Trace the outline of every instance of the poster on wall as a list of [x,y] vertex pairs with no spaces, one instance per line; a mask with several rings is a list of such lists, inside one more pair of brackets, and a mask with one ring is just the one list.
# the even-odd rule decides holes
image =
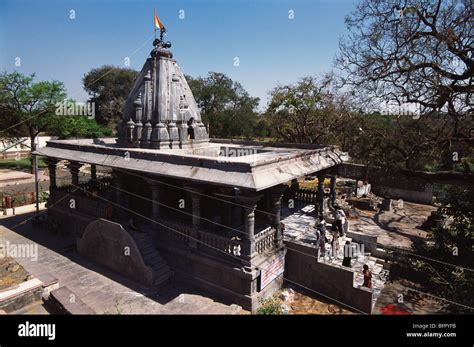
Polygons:
[[283,254],[269,262],[266,263],[261,270],[261,274],[260,289],[261,291],[263,289],[284,272],[284,261],[285,255]]

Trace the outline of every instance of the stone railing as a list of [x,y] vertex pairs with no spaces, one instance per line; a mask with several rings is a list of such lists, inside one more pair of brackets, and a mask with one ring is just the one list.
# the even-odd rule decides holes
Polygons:
[[[89,196],[84,195],[83,196],[79,190],[75,192],[76,187],[68,187],[57,188],[48,201],[48,206],[60,206],[69,210],[73,208],[77,211],[94,218],[100,218],[111,219],[113,212],[113,205],[98,198],[94,199]],[[71,199],[74,199],[74,207],[71,207]]]
[[[249,255],[249,243],[245,241],[243,235],[236,236],[229,234],[228,236],[222,235],[212,232],[202,230],[193,230],[192,226],[173,220],[161,220],[157,230],[170,239],[185,243],[191,243],[195,242],[197,246],[205,251],[214,250],[222,251],[238,258],[242,258]],[[260,232],[255,237],[256,246],[255,250],[259,255],[273,247],[274,237],[275,232],[274,228],[267,227]]]
[[271,227],[268,227],[268,228],[262,231],[256,235],[256,242],[255,251],[259,254],[261,254],[273,248],[274,246],[275,233],[275,229]]
[[198,235],[199,239],[202,243],[201,245],[204,247],[209,246],[216,249],[220,250],[238,257],[242,255],[242,253],[244,242],[236,238],[229,238],[214,234],[202,231],[198,231]]
[[157,230],[170,238],[180,242],[190,242],[192,235],[192,228],[184,224],[177,222],[175,222],[160,220],[159,224],[156,224]]
[[316,204],[317,202],[317,192],[316,190],[299,188],[296,192],[295,197],[296,200],[299,201]]

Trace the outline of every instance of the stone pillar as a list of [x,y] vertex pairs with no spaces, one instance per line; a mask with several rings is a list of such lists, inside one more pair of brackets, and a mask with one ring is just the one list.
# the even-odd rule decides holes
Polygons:
[[323,213],[324,192],[324,182],[325,176],[323,175],[318,175],[317,178],[318,178],[317,193],[317,197],[318,211],[319,215],[322,215]]
[[135,111],[135,120],[136,120],[134,132],[134,137],[133,141],[135,147],[140,147],[143,126],[142,121],[142,98],[141,93],[139,93],[136,100],[134,101]]
[[202,194],[201,194],[204,189],[203,187],[192,185],[188,185],[184,187],[188,192],[190,196],[192,204],[192,227],[193,225],[191,237],[193,237],[189,239],[189,246],[192,248],[197,248],[197,241],[199,238],[199,227],[201,223],[201,208]]
[[[233,201],[235,197],[233,194],[233,188],[219,188],[213,195],[220,199],[215,202],[220,205],[221,208],[219,210],[222,215],[222,220],[223,224],[230,227],[234,223],[232,223],[235,218],[233,214],[234,210],[234,205]],[[228,231],[229,229],[224,230]]]
[[142,134],[140,140],[140,147],[145,148],[149,148],[150,144],[152,129],[151,118],[152,120],[152,105],[153,99],[152,95],[151,82],[152,79],[150,70],[149,69],[144,77],[145,85],[144,94],[142,98],[143,107],[143,111],[142,113],[144,126],[143,124]]
[[78,186],[79,184],[79,171],[82,166],[83,165],[77,162],[71,161],[68,166],[69,169],[71,173],[71,182],[73,186]]
[[118,219],[122,219],[126,217],[128,213],[127,208],[128,210],[128,194],[124,191],[126,191],[125,183],[125,179],[122,173],[115,171],[112,172],[113,180],[113,186],[117,188],[115,188],[115,194],[116,204],[120,206],[114,206],[115,214]]
[[91,179],[94,181],[98,180],[97,179],[97,172],[96,165],[92,164],[91,165]]
[[256,256],[255,227],[255,210],[259,201],[263,195],[258,194],[258,195],[250,193],[251,194],[247,194],[238,196],[238,202],[243,205],[244,213],[244,219],[245,233],[243,236],[245,241],[245,245],[242,254],[246,258],[251,259]]
[[[152,218],[154,221],[158,221],[161,217],[161,213],[160,196],[162,194],[162,190],[160,184],[154,181],[150,180],[146,180],[150,186],[152,203]],[[158,224],[154,223],[154,227]]]
[[336,201],[336,177],[337,176],[333,175],[330,180],[330,202],[333,207]]
[[275,230],[275,234],[274,243],[277,248],[281,248],[283,245],[283,236],[281,230],[280,224],[281,204],[281,200],[284,193],[288,187],[286,186],[278,186],[269,189],[270,202],[271,224]]
[[57,182],[56,177],[57,179],[56,172],[56,166],[58,162],[57,160],[50,158],[49,157],[47,161],[50,183],[50,194],[54,193],[53,192],[57,187]]
[[192,206],[192,220],[193,228],[197,229],[199,227],[201,216],[201,195],[193,192],[192,194],[191,192]]
[[299,184],[297,179],[293,179],[291,182],[289,198],[295,200],[296,200],[296,196],[298,188],[299,188]]

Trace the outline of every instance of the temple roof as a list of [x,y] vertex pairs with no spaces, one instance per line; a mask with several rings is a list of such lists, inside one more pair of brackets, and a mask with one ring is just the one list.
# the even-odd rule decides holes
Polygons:
[[171,43],[164,42],[161,35],[160,39],[155,39],[154,46],[131,90],[124,107],[123,118],[118,127],[118,138],[67,140],[48,141],[47,146],[34,151],[34,154],[58,159],[104,166],[155,175],[203,183],[260,191],[328,168],[348,160],[347,154],[332,146],[304,145],[285,145],[258,143],[234,143],[210,141],[207,130],[201,120],[201,116],[195,100],[183,73],[169,50]]
[[116,168],[154,175],[177,178],[198,183],[204,183],[234,187],[258,191],[287,182],[293,179],[314,173],[342,163],[348,160],[348,155],[334,147],[312,146],[300,146],[296,144],[286,147],[272,147],[263,143],[259,145],[233,144],[217,142],[213,142],[199,149],[159,150],[132,148],[118,148],[113,139],[104,139],[100,141],[89,139],[63,140],[49,141],[47,146],[37,150],[35,154],[56,158]]
[[145,62],[134,84],[124,105],[122,122],[118,125],[118,141],[122,146],[148,148],[185,148],[190,145],[209,141],[207,130],[202,122],[200,112],[191,90],[181,69],[170,51],[171,43],[165,42],[161,39],[154,39],[154,48]]

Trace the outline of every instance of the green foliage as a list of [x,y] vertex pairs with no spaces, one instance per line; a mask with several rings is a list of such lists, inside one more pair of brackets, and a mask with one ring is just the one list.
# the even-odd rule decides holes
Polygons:
[[332,76],[328,75],[322,78],[304,77],[295,84],[279,86],[270,92],[271,100],[265,114],[270,126],[275,129],[277,136],[287,142],[325,144],[334,144],[345,145],[346,136],[354,129],[356,122],[361,118],[348,96],[342,93],[337,94],[334,89]]
[[95,119],[91,119],[86,116],[62,116],[62,119],[49,129],[49,132],[53,135],[57,136],[61,139],[72,138],[70,137],[85,138],[99,138],[103,137],[112,136],[112,130],[96,122]]
[[260,306],[257,310],[256,313],[260,315],[279,315],[283,314],[283,312],[281,308],[282,302],[281,300],[276,297],[271,297],[269,298],[260,302]]
[[185,76],[201,111],[203,122],[210,125],[210,135],[213,137],[222,137],[226,138],[235,137],[250,137],[254,136],[254,130],[259,122],[259,118],[255,110],[258,105],[259,99],[251,97],[245,89],[237,82],[233,81],[225,74],[213,72],[211,72],[205,77],[193,78],[189,76]]
[[55,115],[56,103],[61,102],[65,96],[65,89],[63,83],[58,81],[41,81],[33,84],[35,75],[26,76],[18,72],[9,73],[5,72],[0,75],[0,108],[2,114],[6,114],[4,125],[13,127],[7,130],[3,134],[10,137],[25,136],[35,137],[49,126]]
[[91,96],[91,101],[96,102],[96,119],[99,124],[115,129],[122,117],[123,107],[134,82],[138,75],[138,72],[132,69],[117,67],[109,65],[105,65],[101,67],[93,69],[83,76],[83,82],[84,88]]
[[45,202],[47,202],[49,198],[50,195],[48,191],[40,191],[39,194],[39,199],[38,199],[40,203]]
[[[55,113],[56,109],[56,104],[63,101],[66,94],[63,83],[58,81],[41,81],[33,84],[35,75],[26,76],[18,72],[9,73],[5,72],[0,74],[0,113],[4,116],[1,134],[3,137],[16,138],[22,136],[26,136],[30,137],[30,148],[36,148],[35,139],[40,132],[44,131],[57,120]],[[33,165],[30,165],[32,173],[34,169]]]
[[[12,159],[4,160],[0,160],[0,168],[3,169],[27,170],[31,171],[32,160],[30,155],[30,157],[18,160]],[[47,164],[43,160],[39,158],[38,161],[38,167],[41,168],[46,168]]]

